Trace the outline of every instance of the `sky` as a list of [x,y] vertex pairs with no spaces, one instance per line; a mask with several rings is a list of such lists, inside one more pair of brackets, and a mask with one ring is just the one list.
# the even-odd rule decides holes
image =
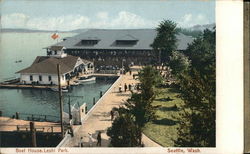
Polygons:
[[178,27],[191,27],[195,25],[202,25],[215,23],[215,0],[135,0],[137,1],[129,0],[76,0],[72,1],[68,0],[0,0],[1,26],[3,28],[22,28],[42,30],[61,30],[65,31],[86,28],[103,28],[122,29],[145,28],[156,28],[162,20],[171,20],[177,23]]

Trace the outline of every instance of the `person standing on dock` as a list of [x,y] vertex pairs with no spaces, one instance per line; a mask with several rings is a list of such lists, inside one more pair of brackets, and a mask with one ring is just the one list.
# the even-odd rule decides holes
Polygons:
[[97,142],[96,146],[101,146],[101,132],[99,130],[97,137]]
[[119,88],[119,92],[122,92],[122,87],[120,83]]
[[89,147],[92,147],[93,139],[92,134],[91,133],[87,133],[89,134],[88,139],[89,137]]
[[83,147],[83,137],[81,137],[80,140],[80,147]]
[[124,86],[124,90],[126,93],[127,87],[128,89],[126,82]]
[[112,109],[110,112],[111,117],[111,121],[113,121],[114,115],[114,111]]

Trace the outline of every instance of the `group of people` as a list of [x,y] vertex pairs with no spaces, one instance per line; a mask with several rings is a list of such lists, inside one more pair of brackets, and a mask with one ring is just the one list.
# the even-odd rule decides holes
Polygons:
[[[137,87],[137,86],[132,83],[133,84],[128,84],[128,86],[125,82],[124,87],[124,91],[125,93],[128,89],[128,91],[138,90]],[[120,83],[119,88],[119,92],[122,92],[122,86]]]
[[[93,138],[91,133],[88,133],[88,146],[90,147],[94,146],[93,145],[94,138]],[[96,146],[100,146],[101,148],[101,142],[102,140],[101,135],[101,131],[99,131],[97,135],[97,139],[96,137],[97,141]],[[79,146],[82,147],[84,147],[83,137],[81,137],[80,140]]]

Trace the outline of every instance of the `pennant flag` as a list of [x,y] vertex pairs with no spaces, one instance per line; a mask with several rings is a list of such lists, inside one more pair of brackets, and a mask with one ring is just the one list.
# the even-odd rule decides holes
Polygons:
[[55,40],[56,39],[59,37],[58,33],[55,33],[50,37]]

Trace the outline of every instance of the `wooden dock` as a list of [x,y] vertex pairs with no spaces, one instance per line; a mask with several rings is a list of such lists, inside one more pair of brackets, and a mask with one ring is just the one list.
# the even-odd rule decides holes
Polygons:
[[22,88],[26,89],[24,88],[28,89],[30,88],[41,89],[49,89],[53,87],[58,87],[56,86],[48,86],[38,85],[34,85],[20,84],[0,84],[0,88],[12,88],[19,89],[17,88]]
[[[53,85],[40,85],[24,84],[20,84],[19,82],[11,83],[6,83],[2,82],[1,84],[0,82],[0,88],[4,88],[17,89],[45,89],[56,88],[59,86]],[[114,74],[105,74],[96,73],[92,74],[93,76],[98,77],[117,77],[120,75]],[[78,80],[76,78],[72,78],[70,82],[70,86],[74,80]],[[63,85],[61,86],[65,86],[67,85]]]
[[[17,119],[13,119],[8,117],[0,117],[0,131],[8,132],[19,131],[29,131],[30,129],[30,123],[31,121]],[[57,133],[61,131],[60,125],[59,123],[47,122],[33,122],[35,123],[35,127],[37,130],[38,131],[48,133],[46,132]]]

